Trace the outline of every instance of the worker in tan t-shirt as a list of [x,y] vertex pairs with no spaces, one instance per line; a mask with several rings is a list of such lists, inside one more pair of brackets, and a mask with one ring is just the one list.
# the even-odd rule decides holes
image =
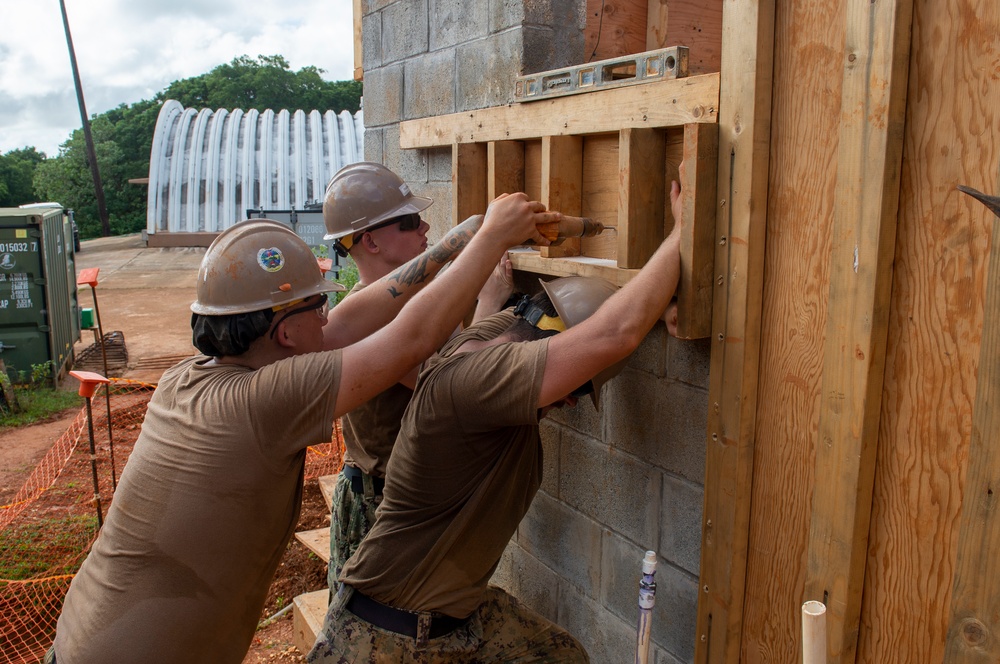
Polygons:
[[[430,226],[419,215],[433,203],[432,199],[414,195],[400,177],[379,163],[360,162],[344,167],[333,176],[326,190],[323,212],[328,233],[324,239],[334,241],[334,248],[341,257],[352,257],[357,267],[359,279],[349,296],[382,278],[416,256],[427,247],[426,234]],[[344,563],[354,552],[374,522],[376,508],[381,501],[386,466],[416,379],[415,370],[400,381],[342,417],[346,453],[342,470],[337,479],[332,500],[330,536],[329,586],[334,589]],[[510,260],[505,253],[478,297],[474,320],[497,311],[512,291]]]
[[[124,470],[101,533],[68,591],[47,662],[70,664],[241,663],[264,608],[266,592],[298,518],[306,446],[330,440],[331,422],[396,382],[445,342],[506,248],[530,238],[542,239],[534,225],[560,218],[520,193],[495,199],[477,233],[474,222],[457,226],[435,247],[327,313],[327,293],[342,287],[324,279],[308,246],[286,226],[265,219],[239,223],[219,235],[207,251],[199,271],[192,321],[194,345],[204,353],[168,369],[151,398],[141,432]],[[461,254],[448,271],[403,306],[460,248]]]
[[537,424],[554,407],[575,405],[578,397],[591,392],[595,401],[604,382],[616,373],[667,308],[679,281],[680,190],[675,182],[670,190],[676,227],[638,274],[620,290],[604,280],[572,276],[543,283],[543,292],[519,303],[515,311],[519,319],[498,337],[478,336],[478,324],[452,339],[422,370],[387,468],[384,497],[372,530],[343,569],[340,586],[308,661],[325,663],[389,661],[452,662],[587,662],[587,654],[574,638],[503,591],[487,585],[503,551],[539,487],[542,474],[542,451]]

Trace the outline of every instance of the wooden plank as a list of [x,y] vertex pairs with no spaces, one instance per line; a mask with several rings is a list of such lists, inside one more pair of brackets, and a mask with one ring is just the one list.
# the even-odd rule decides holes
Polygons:
[[718,277],[713,300],[713,346],[711,355],[706,465],[698,611],[696,627],[695,662],[739,663],[742,634],[744,589],[748,540],[759,357],[761,302],[769,161],[771,80],[773,65],[774,0],[733,0],[727,3],[723,24],[723,39],[728,47],[723,53],[720,93],[717,235],[729,238],[725,245],[717,244],[715,270]]
[[525,141],[525,162],[524,191],[531,200],[542,201],[541,171],[542,157],[541,139]]
[[619,166],[619,200],[617,230],[618,239],[617,262],[621,268],[641,268],[664,239],[665,184],[663,174],[665,163],[665,136],[661,130],[626,128],[620,131]]
[[502,193],[511,193],[525,191],[525,144],[520,141],[490,141],[488,145],[488,172],[487,183],[488,189],[487,198],[490,202]]
[[599,235],[581,240],[581,254],[590,257],[615,260],[617,255],[618,188],[619,137],[617,133],[586,136],[583,140],[583,177],[582,216],[588,217],[605,224],[607,230]]
[[723,0],[703,0],[697,3],[686,0],[649,0],[648,9],[646,50],[650,50],[680,45],[689,47],[689,71],[692,75],[720,71],[722,38]]
[[647,0],[586,0],[587,19],[584,35],[584,53],[588,62],[643,52],[646,48],[647,18]]
[[338,475],[336,474],[318,477],[318,482],[320,490],[328,509],[332,509],[333,495],[336,486]]
[[677,79],[668,79],[644,84],[536,101],[526,104],[515,104],[408,121],[400,123],[400,145],[403,149],[438,147],[460,143],[529,139],[540,136],[575,135],[614,132],[626,127],[656,127],[679,126],[696,122],[716,122],[719,105],[719,74],[705,74]]
[[538,251],[528,248],[519,248],[510,250],[511,260],[515,270],[555,276],[587,276],[603,278],[619,286],[626,284],[639,271],[620,269],[613,260],[593,258],[582,256],[553,260],[541,257]]
[[1000,512],[996,509],[1000,489],[1000,452],[996,444],[1000,437],[1000,288],[1000,222],[994,220],[986,290],[982,335],[966,484],[964,493],[951,607],[951,615],[944,660],[946,664],[982,664],[1000,661],[1000,556]]
[[804,601],[812,598],[827,604],[827,661],[847,663],[855,661],[868,540],[882,392],[898,201],[912,0],[872,3],[867,0],[848,0],[845,35],[848,52],[844,64],[828,300],[819,421]]
[[681,276],[677,292],[678,310],[677,338],[686,339],[705,338],[711,336],[712,314],[712,299],[715,286],[714,264],[715,258],[715,219],[718,167],[718,125],[692,124],[685,127],[684,154],[685,176],[681,183],[685,219],[690,220],[684,227],[681,240]]
[[362,0],[352,0],[353,28],[353,46],[354,66],[353,77],[355,81],[359,81],[363,80],[363,31],[362,27],[363,11]]
[[293,598],[293,644],[303,655],[311,650],[314,643],[323,626],[328,605],[329,595],[329,589],[323,589],[301,594]]
[[[1000,2],[977,0],[962,4],[914,2],[913,7],[907,112],[883,402],[883,419],[877,453],[875,490],[862,613],[858,662],[944,662],[955,587],[963,513],[967,502],[982,499],[969,493],[966,471],[976,420],[976,395],[986,367],[979,363],[984,333],[984,295],[988,287],[992,217],[978,204],[953,188],[962,183],[987,192],[996,187],[1000,154],[1000,88],[995,81],[1000,56]],[[996,661],[984,652],[979,660],[973,651],[955,661]],[[978,582],[995,588],[996,578],[979,578]]]
[[328,527],[305,531],[295,532],[295,538],[325,562],[329,563],[330,555],[330,529]]
[[488,203],[488,146],[477,142],[452,145],[452,221],[458,223],[473,215],[485,213]]
[[[542,140],[541,200],[550,210],[557,210],[571,216],[580,216],[582,207],[583,141],[580,136],[544,136]],[[557,245],[539,247],[540,255],[545,258],[575,256],[580,254],[580,238],[567,238]]]

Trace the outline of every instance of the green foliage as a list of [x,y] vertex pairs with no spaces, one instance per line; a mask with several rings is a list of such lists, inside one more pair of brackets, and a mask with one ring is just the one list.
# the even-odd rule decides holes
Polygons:
[[344,264],[341,268],[335,281],[343,285],[346,290],[341,292],[333,293],[336,298],[336,303],[341,302],[347,294],[357,283],[359,279],[359,275],[357,267],[354,261],[349,256]]
[[[281,55],[251,57],[241,56],[202,75],[174,82],[152,99],[118,107],[91,118],[91,127],[112,235],[140,232],[146,225],[147,188],[127,183],[129,179],[148,177],[150,151],[157,118],[164,101],[173,99],[190,108],[325,110],[356,112],[360,107],[361,83],[354,81],[327,82],[321,78],[322,70],[309,66],[292,73],[287,61]],[[31,147],[16,152],[40,155],[32,183],[38,200],[57,202],[74,211],[81,238],[99,237],[102,231],[82,129],[77,129],[61,147],[58,157],[45,159]],[[0,197],[4,192],[3,164],[0,160]],[[17,159],[31,161],[32,155],[24,154]]]
[[34,173],[39,164],[45,160],[45,154],[37,151],[34,147],[26,147],[21,149],[12,150],[0,156],[0,207],[16,207],[23,204],[40,202],[35,195],[33,184]]
[[56,414],[72,408],[82,408],[84,404],[83,398],[73,391],[61,390],[48,387],[32,387],[25,385],[15,389],[15,396],[18,406],[18,410],[8,412],[0,407],[0,431],[6,428],[15,428],[46,420]]

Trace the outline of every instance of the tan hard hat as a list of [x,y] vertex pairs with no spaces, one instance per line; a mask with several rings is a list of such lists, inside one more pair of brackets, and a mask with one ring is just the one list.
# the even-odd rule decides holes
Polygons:
[[408,185],[397,175],[383,165],[372,162],[359,162],[344,167],[334,175],[327,186],[323,208],[323,214],[326,230],[325,240],[335,240],[364,230],[391,218],[408,214],[421,212],[433,203],[432,199],[413,195]]
[[[600,306],[617,291],[618,287],[603,279],[594,277],[571,276],[556,279],[548,282],[540,280],[545,291],[567,329],[582,322],[595,313]],[[627,363],[628,357],[606,368],[592,378],[593,390],[591,397],[595,406],[599,406],[599,396],[602,385],[618,374]]]
[[238,223],[222,232],[210,245],[200,265],[196,289],[197,299],[190,307],[194,313],[204,315],[228,315],[258,311],[289,304],[322,293],[345,290],[341,284],[324,279],[316,258],[306,243],[289,228],[275,221],[266,219],[254,219]]

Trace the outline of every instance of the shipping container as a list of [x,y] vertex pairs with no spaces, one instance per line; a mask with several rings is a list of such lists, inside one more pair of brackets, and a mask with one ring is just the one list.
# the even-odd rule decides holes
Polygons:
[[80,327],[75,275],[75,261],[72,219],[63,207],[54,204],[21,208],[0,208],[0,357],[12,382],[24,382],[47,374],[49,384],[55,386],[72,365],[74,343],[80,339]]

